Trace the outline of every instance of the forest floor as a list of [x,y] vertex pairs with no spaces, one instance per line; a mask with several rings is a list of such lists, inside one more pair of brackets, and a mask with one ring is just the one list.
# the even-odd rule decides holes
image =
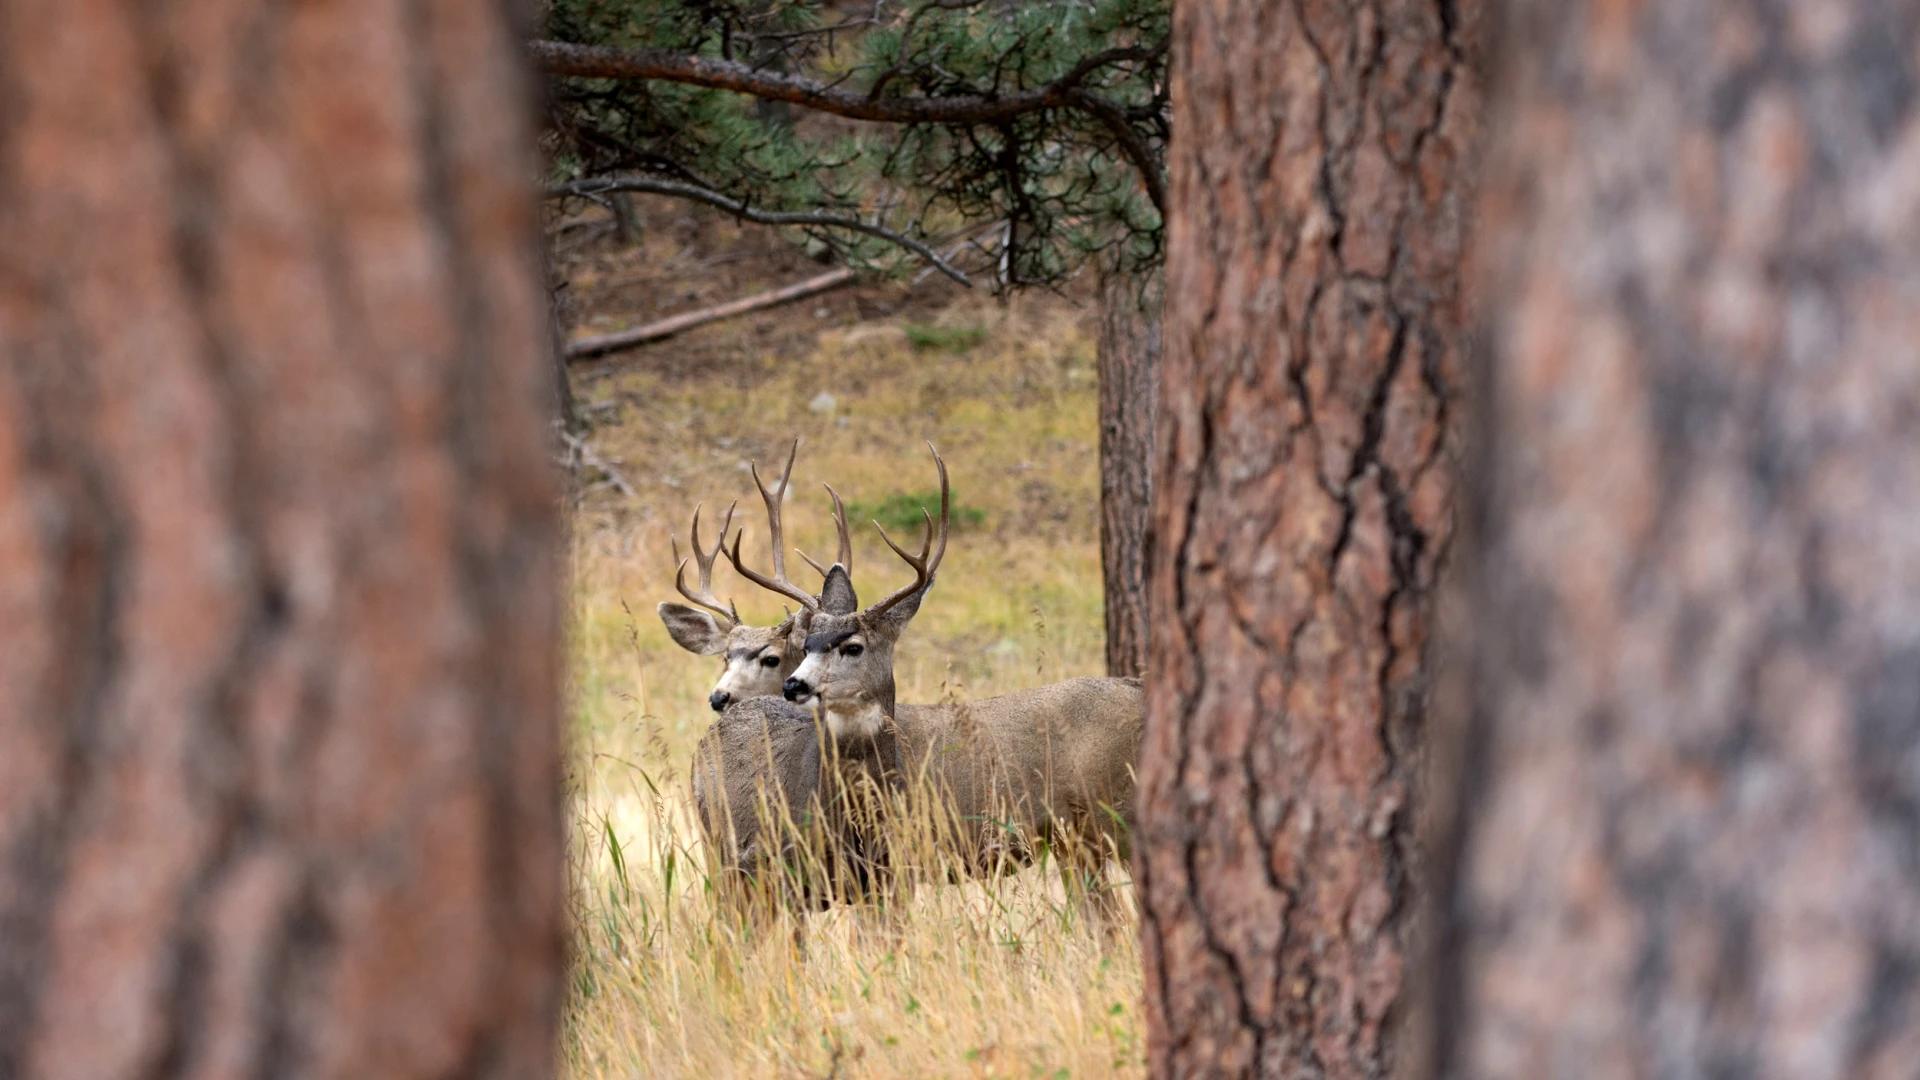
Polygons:
[[[896,673],[902,702],[983,696],[1102,670],[1095,365],[1091,311],[1071,296],[1030,295],[1003,302],[932,276],[919,283],[865,284],[573,368],[575,390],[593,426],[586,439],[630,491],[585,469],[574,515],[569,671],[575,934],[564,1043],[566,1069],[574,1076],[1133,1076],[1143,1070],[1139,961],[1130,919],[1113,934],[1082,918],[1045,865],[982,884],[921,888],[891,917],[844,909],[809,917],[800,948],[791,925],[743,927],[715,907],[691,817],[687,773],[693,746],[713,718],[704,701],[719,665],[673,646],[653,609],[674,595],[670,536],[682,539],[695,504],[704,501],[709,539],[727,502],[738,499],[751,559],[766,565],[766,522],[746,465],[777,470],[792,436],[803,439],[786,512],[788,543],[819,555],[834,550],[824,479],[845,495],[856,530],[856,584],[873,596],[911,575],[864,522],[877,515],[894,531],[903,508],[935,504],[936,479],[924,442],[934,440],[951,468],[956,524],[939,583],[898,648]],[[555,232],[556,269],[568,279],[571,333],[603,332],[811,276],[821,269],[783,238],[675,204],[649,205],[636,243],[625,242],[590,211]],[[754,624],[778,620],[779,601],[734,577],[723,561],[714,586]]]

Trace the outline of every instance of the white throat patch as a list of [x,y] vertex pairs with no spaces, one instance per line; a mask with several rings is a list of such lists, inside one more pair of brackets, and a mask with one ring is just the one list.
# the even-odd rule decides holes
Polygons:
[[837,742],[852,739],[872,739],[881,732],[886,718],[885,713],[877,703],[864,699],[838,706],[828,705],[824,710],[829,733]]

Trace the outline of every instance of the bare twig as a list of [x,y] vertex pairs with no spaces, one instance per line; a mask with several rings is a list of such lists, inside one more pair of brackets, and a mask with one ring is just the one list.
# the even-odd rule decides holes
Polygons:
[[[999,231],[1002,226],[1001,220],[994,220],[962,231],[948,238],[953,241],[942,253],[942,258],[954,262],[963,252],[983,250],[979,243],[980,237],[986,233]],[[916,286],[922,283],[935,271],[933,267],[924,268],[910,280],[910,284]]]
[[618,469],[595,451],[586,440],[562,429],[558,435],[580,462],[600,471],[616,489],[629,498],[638,499],[637,491]]
[[792,30],[763,32],[752,34],[751,38],[756,42],[769,41],[784,41],[824,35],[830,36],[836,33],[873,25],[877,20],[877,15],[871,14],[864,16],[850,17],[837,23],[821,26],[804,27]]
[[852,216],[822,211],[775,211],[761,210],[709,188],[685,182],[653,177],[606,177],[584,179],[548,188],[546,194],[549,198],[570,197],[596,198],[607,193],[628,192],[664,195],[692,200],[716,207],[744,220],[758,224],[846,229],[882,239],[911,251],[948,277],[965,287],[972,286],[968,276],[945,259],[926,243],[884,226]]
[[570,362],[667,338],[699,326],[815,295],[852,282],[856,275],[852,268],[840,268],[797,283],[711,307],[673,316],[623,331],[581,339],[568,343],[564,354]]

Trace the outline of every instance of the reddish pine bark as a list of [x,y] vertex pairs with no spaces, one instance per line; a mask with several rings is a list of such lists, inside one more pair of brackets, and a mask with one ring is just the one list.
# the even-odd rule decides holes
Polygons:
[[554,388],[534,249],[526,91],[500,7],[448,1],[265,6],[218,0],[182,6],[34,1],[0,6],[0,748],[0,1076],[528,1076],[550,1073],[562,946],[563,865],[557,765],[556,515],[545,440]]
[[1441,1071],[1474,1078],[1580,1076],[1911,1077],[1920,1058],[1920,445],[1920,119],[1914,96],[1920,2],[1802,4],[1690,0],[1644,5],[1514,3],[1485,206],[1479,294],[1486,296],[1485,444],[1469,558],[1477,673],[1447,903],[1461,918],[1439,970]]
[[1102,275],[1098,347],[1100,394],[1101,539],[1107,666],[1110,676],[1138,676],[1146,670],[1149,618],[1146,581],[1151,511],[1151,486],[1162,339],[1162,281],[1158,274],[1142,277],[1114,271]]
[[1409,800],[1419,758],[1431,595],[1451,531],[1453,410],[1460,339],[1458,283],[1463,173],[1478,110],[1472,46],[1477,3],[1263,4],[1221,0],[1176,5],[1169,252],[1159,471],[1155,475],[1153,623],[1136,876],[1141,904],[1151,1059],[1156,1075],[1382,1076],[1395,1066],[1394,1022],[1403,1003],[1414,849]]

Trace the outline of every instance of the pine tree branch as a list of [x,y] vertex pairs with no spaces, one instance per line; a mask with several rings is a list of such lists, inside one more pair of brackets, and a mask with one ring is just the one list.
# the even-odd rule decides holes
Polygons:
[[912,237],[858,217],[822,211],[770,211],[758,209],[714,190],[691,183],[652,177],[586,178],[548,188],[545,194],[550,198],[571,196],[586,197],[619,192],[657,194],[697,201],[723,210],[743,220],[760,224],[844,229],[879,238],[909,250],[964,287],[971,287],[971,279],[927,244]]
[[1122,152],[1139,174],[1148,196],[1156,210],[1164,217],[1166,210],[1165,179],[1159,160],[1127,119],[1123,111],[1109,101],[1087,93],[1075,91],[1075,99],[1081,108],[1104,125],[1114,137]]
[[1155,59],[1166,45],[1117,47],[1087,57],[1062,77],[1038,88],[1005,95],[972,94],[935,97],[903,96],[880,98],[779,71],[757,70],[743,63],[648,48],[623,49],[535,39],[529,43],[530,54],[545,74],[597,78],[660,80],[737,92],[854,119],[891,123],[995,123],[1040,110],[1064,108],[1085,109],[1091,94],[1081,86],[1098,69],[1116,63]]

